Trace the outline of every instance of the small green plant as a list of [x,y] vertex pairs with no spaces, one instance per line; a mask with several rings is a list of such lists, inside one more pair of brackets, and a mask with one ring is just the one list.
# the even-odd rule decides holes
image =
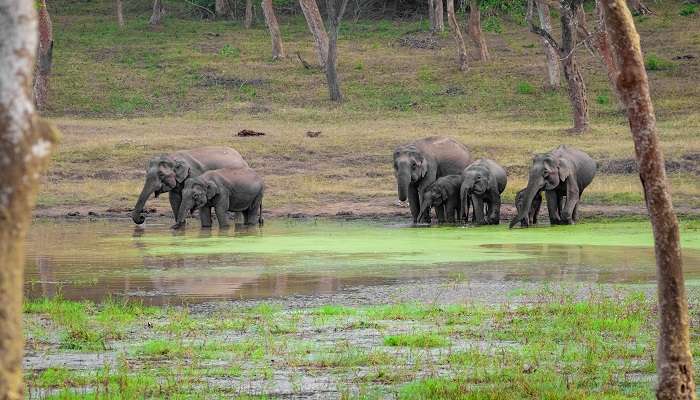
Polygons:
[[417,73],[418,79],[423,82],[429,83],[435,80],[435,74],[433,70],[428,66],[424,66],[420,67]]
[[354,69],[360,71],[364,69],[364,65],[362,61],[358,61],[355,65]]
[[602,94],[597,96],[596,97],[596,103],[601,105],[605,105],[609,104],[610,100],[608,95],[606,94]]
[[673,67],[673,63],[670,61],[658,56],[654,54],[649,54],[646,58],[645,62],[645,66],[648,71],[652,71],[665,70],[671,69]]
[[220,55],[226,57],[238,58],[240,55],[240,49],[232,46],[229,44],[227,44],[223,46],[219,52]]
[[679,14],[682,16],[690,16],[695,15],[698,11],[699,7],[697,4],[693,4],[687,3],[689,4],[683,4],[680,10]]
[[499,33],[499,34],[503,32],[503,29],[501,24],[499,20],[496,16],[490,16],[483,21],[483,29],[486,31],[495,33]]
[[415,334],[404,334],[392,335],[384,337],[384,344],[387,346],[396,346],[415,347],[422,348],[443,347],[449,345],[449,340],[443,336],[431,333],[419,333]]
[[528,82],[519,82],[516,87],[517,92],[520,94],[530,94],[534,93],[534,87]]

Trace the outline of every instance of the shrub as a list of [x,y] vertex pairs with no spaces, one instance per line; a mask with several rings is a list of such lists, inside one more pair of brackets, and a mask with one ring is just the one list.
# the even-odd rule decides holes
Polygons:
[[219,52],[220,55],[226,57],[232,57],[236,58],[240,56],[240,49],[239,49],[228,44],[225,44]]
[[596,103],[600,104],[601,105],[605,105],[609,104],[609,96],[606,94],[601,94],[596,97]]
[[696,14],[698,11],[699,6],[697,4],[693,4],[687,3],[689,4],[684,4],[681,8],[679,14],[682,16],[690,16]]
[[646,58],[645,62],[645,66],[648,71],[654,71],[671,69],[673,67],[673,63],[670,61],[658,56],[654,54],[649,54]]
[[484,20],[482,25],[484,30],[490,32],[498,33],[502,33],[503,29],[501,24],[498,18],[494,16],[490,16]]
[[519,82],[517,85],[516,89],[519,94],[530,94],[534,93],[534,87],[528,82]]

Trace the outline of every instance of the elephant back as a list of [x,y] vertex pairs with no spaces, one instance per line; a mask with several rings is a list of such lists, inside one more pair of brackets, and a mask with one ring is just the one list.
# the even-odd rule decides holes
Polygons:
[[579,149],[565,145],[561,145],[551,153],[554,155],[570,160],[576,167],[576,176],[580,190],[583,189],[591,183],[595,176],[597,169],[597,162],[585,152]]
[[173,154],[173,157],[183,161],[190,167],[190,176],[198,176],[207,171],[228,168],[238,169],[239,168],[247,168],[248,164],[243,158],[238,151],[229,147],[219,146],[209,146],[189,150],[179,151]]
[[435,161],[437,168],[437,178],[448,175],[460,175],[464,169],[470,164],[472,160],[470,152],[465,145],[451,138],[447,137],[432,136],[414,142],[415,147],[428,158]]

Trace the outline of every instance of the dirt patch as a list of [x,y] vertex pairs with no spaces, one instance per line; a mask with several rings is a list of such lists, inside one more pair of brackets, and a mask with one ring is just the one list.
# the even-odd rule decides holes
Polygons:
[[437,37],[429,33],[413,33],[411,34],[407,34],[400,38],[399,38],[397,42],[400,47],[404,47],[418,49],[434,50],[441,49],[443,46]]
[[260,136],[264,136],[267,135],[263,132],[256,131],[248,129],[243,129],[237,133],[237,136],[242,137]]
[[233,87],[240,88],[247,85],[248,86],[259,87],[265,85],[266,81],[260,78],[246,79],[234,76],[222,75],[212,71],[206,71],[201,74],[198,86],[203,87],[221,86],[230,88]]
[[[639,171],[636,159],[627,158],[625,159],[611,159],[600,161],[598,165],[598,172],[605,174],[637,174]],[[688,153],[683,155],[680,159],[670,159],[665,161],[665,168],[668,173],[679,172],[688,172],[700,175],[700,153]]]

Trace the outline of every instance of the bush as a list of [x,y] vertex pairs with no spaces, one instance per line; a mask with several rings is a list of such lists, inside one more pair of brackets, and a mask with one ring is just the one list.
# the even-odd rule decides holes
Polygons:
[[534,88],[530,83],[526,82],[519,82],[516,88],[518,93],[521,94],[530,94],[534,93]]
[[606,94],[601,94],[596,97],[596,103],[601,105],[605,105],[609,104],[609,96]]
[[501,24],[498,18],[494,16],[490,16],[483,21],[483,25],[482,26],[485,31],[497,33],[502,33],[503,29]]
[[239,49],[228,44],[225,44],[219,52],[220,55],[227,57],[231,57],[236,58],[240,56],[240,49]]
[[682,16],[690,16],[696,14],[698,11],[699,6],[696,4],[692,4],[688,3],[690,4],[684,4],[681,8],[679,14]]
[[645,64],[646,70],[650,71],[654,71],[671,69],[673,66],[672,62],[663,58],[653,54],[651,54],[646,57]]

